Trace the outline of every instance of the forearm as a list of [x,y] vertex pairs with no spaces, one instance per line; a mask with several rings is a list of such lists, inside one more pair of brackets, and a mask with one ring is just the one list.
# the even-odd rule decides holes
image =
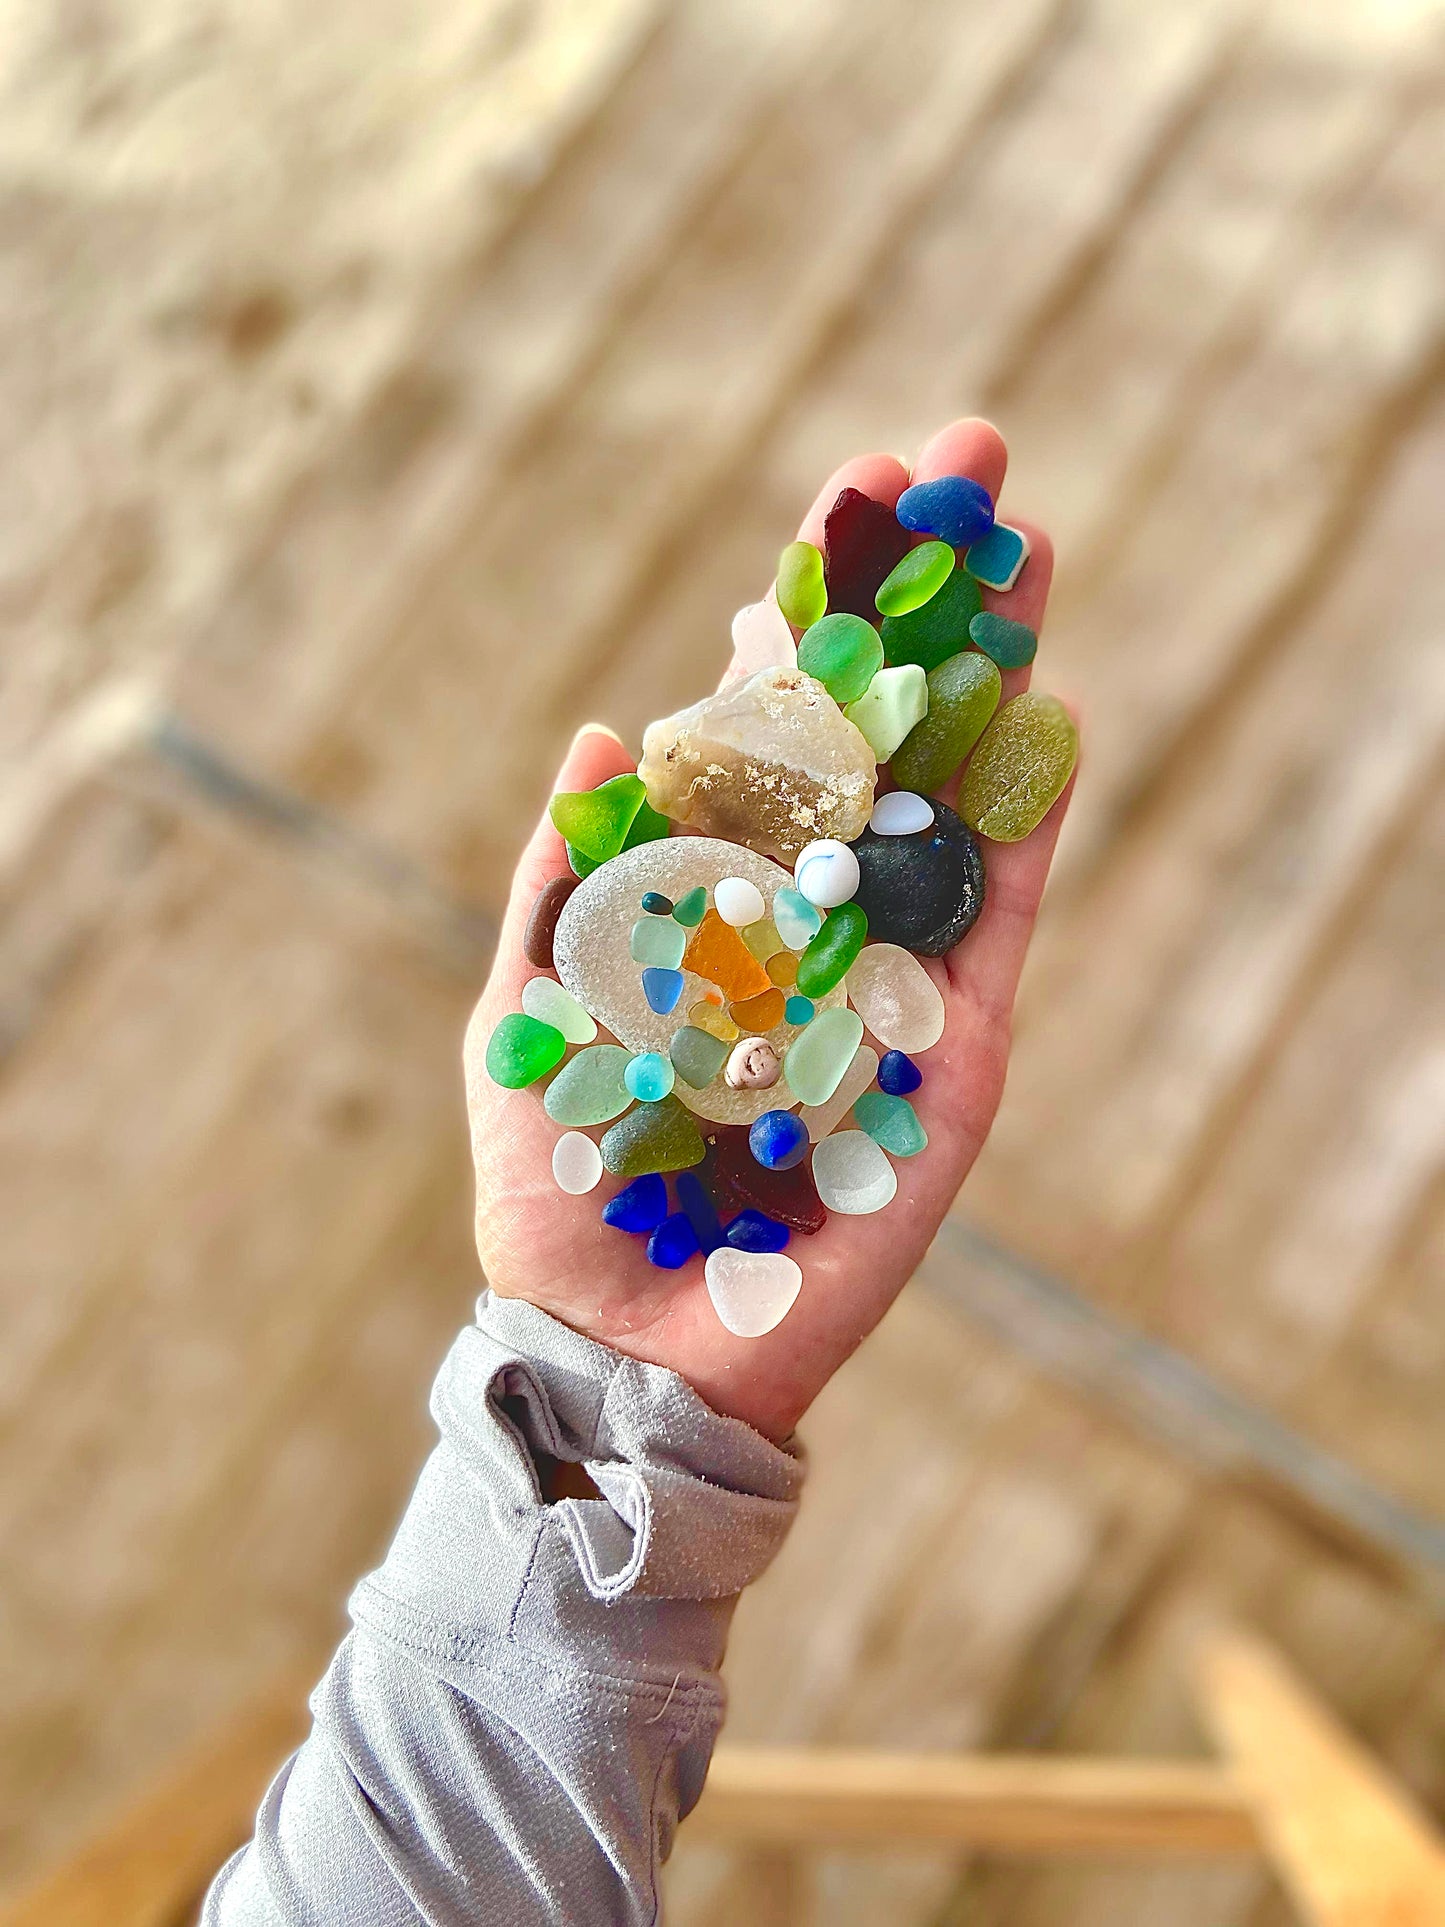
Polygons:
[[[387,1560],[352,1596],[354,1627],[313,1698],[314,1732],[269,1790],[253,1842],[224,1869],[206,1903],[205,1927],[258,1927],[258,1923],[435,1923],[654,1920],[657,1862],[700,1792],[724,1705],[718,1671],[736,1593],[766,1566],[792,1521],[801,1475],[799,1458],[711,1411],[675,1376],[596,1346],[525,1303],[487,1297],[443,1366],[431,1402],[441,1433]],[[545,1502],[537,1469],[548,1460],[584,1466],[601,1497]]]

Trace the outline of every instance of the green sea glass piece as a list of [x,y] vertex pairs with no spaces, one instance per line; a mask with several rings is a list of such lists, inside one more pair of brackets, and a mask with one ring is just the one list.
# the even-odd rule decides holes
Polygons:
[[1025,623],[986,610],[971,619],[969,631],[974,646],[990,658],[1002,669],[1025,667],[1034,660],[1037,650],[1037,636],[1035,631]]
[[841,707],[862,696],[883,663],[883,648],[875,626],[855,614],[837,613],[825,615],[808,629],[797,645],[797,668],[819,680]]
[[645,800],[645,787],[638,775],[625,773],[587,792],[557,792],[550,801],[549,812],[552,822],[564,839],[594,863],[605,862],[622,850],[634,819]]
[[778,606],[785,618],[796,628],[808,629],[825,614],[827,606],[823,555],[813,544],[801,540],[788,544],[781,553],[777,569],[776,594]]
[[657,1102],[640,1104],[607,1131],[600,1146],[605,1166],[612,1174],[629,1178],[656,1172],[662,1173],[689,1168],[703,1161],[705,1146],[692,1114],[672,1095]]
[[928,711],[891,758],[891,776],[900,787],[926,795],[938,790],[960,766],[992,718],[1001,696],[1001,678],[996,664],[988,657],[970,649],[949,658],[928,673]]
[[960,791],[959,811],[972,829],[998,842],[1018,842],[1035,828],[1065,787],[1077,761],[1078,737],[1074,722],[1058,698],[1028,691],[1003,704],[982,736],[968,765]]
[[550,1084],[544,1097],[544,1108],[553,1121],[566,1126],[587,1126],[607,1122],[619,1116],[633,1101],[624,1078],[633,1053],[616,1044],[601,1044],[579,1051]]
[[928,671],[948,657],[969,647],[969,623],[982,610],[982,595],[978,582],[964,570],[955,568],[943,585],[926,603],[904,615],[886,617],[880,631],[886,661],[890,666],[914,661]]
[[640,965],[676,970],[680,967],[687,943],[686,931],[671,918],[646,915],[633,925],[630,941],[630,956]]
[[920,608],[938,594],[955,569],[954,549],[944,541],[923,541],[903,556],[877,591],[875,603],[881,616],[898,617]]
[[723,1067],[731,1048],[730,1044],[695,1026],[684,1026],[673,1035],[669,1048],[669,1054],[677,1076],[693,1089],[701,1089],[711,1083]]
[[819,1012],[789,1047],[784,1058],[784,1074],[788,1086],[805,1105],[821,1105],[832,1096],[857,1051],[863,1036],[863,1020],[852,1009],[836,1007]]
[[887,762],[910,733],[926,717],[929,701],[927,677],[921,665],[910,663],[880,669],[863,695],[847,706],[844,713],[866,738],[879,763]]
[[927,1134],[912,1104],[907,1098],[869,1090],[854,1101],[853,1114],[858,1126],[884,1150],[897,1157],[908,1157],[921,1152],[928,1143]]
[[868,921],[864,910],[855,902],[849,901],[832,910],[799,959],[796,988],[800,994],[815,1001],[824,996],[841,982],[859,954],[867,935]]
[[493,1082],[506,1089],[523,1089],[551,1071],[565,1054],[566,1041],[560,1030],[527,1014],[518,1012],[505,1016],[495,1028],[488,1042],[485,1058],[486,1069]]
[[678,924],[690,929],[700,923],[707,909],[708,893],[705,887],[697,886],[687,892],[674,906],[672,915]]
[[[642,844],[663,839],[670,835],[671,826],[668,818],[653,808],[644,798],[635,815],[622,846],[624,850],[629,850]],[[626,779],[608,779],[617,782]]]

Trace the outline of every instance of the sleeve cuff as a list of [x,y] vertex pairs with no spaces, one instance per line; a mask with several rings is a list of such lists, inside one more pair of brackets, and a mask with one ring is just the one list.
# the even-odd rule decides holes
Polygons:
[[434,1403],[437,1416],[483,1405],[513,1429],[529,1459],[536,1453],[582,1464],[603,1496],[600,1500],[563,1500],[552,1510],[571,1547],[586,1589],[600,1601],[639,1596],[701,1600],[732,1597],[762,1573],[776,1553],[795,1516],[805,1466],[800,1445],[776,1446],[740,1421],[717,1414],[675,1373],[613,1352],[524,1301],[487,1294],[479,1301],[476,1326],[463,1332],[438,1381]]

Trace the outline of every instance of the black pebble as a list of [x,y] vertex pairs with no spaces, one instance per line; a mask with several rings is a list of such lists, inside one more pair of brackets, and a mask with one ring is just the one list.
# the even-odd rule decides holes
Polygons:
[[851,846],[859,860],[861,879],[854,901],[867,913],[869,939],[893,942],[917,954],[936,956],[951,950],[970,929],[983,908],[985,889],[984,861],[975,837],[953,810],[934,801],[934,822],[928,829],[903,836],[880,836],[868,829]]

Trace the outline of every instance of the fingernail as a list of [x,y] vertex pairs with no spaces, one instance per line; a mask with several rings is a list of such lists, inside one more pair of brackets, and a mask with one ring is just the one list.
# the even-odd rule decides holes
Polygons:
[[621,738],[610,726],[599,721],[590,721],[582,725],[575,734],[569,747],[569,753],[579,745],[585,737],[591,734],[599,734],[609,738],[621,748],[626,747]]

